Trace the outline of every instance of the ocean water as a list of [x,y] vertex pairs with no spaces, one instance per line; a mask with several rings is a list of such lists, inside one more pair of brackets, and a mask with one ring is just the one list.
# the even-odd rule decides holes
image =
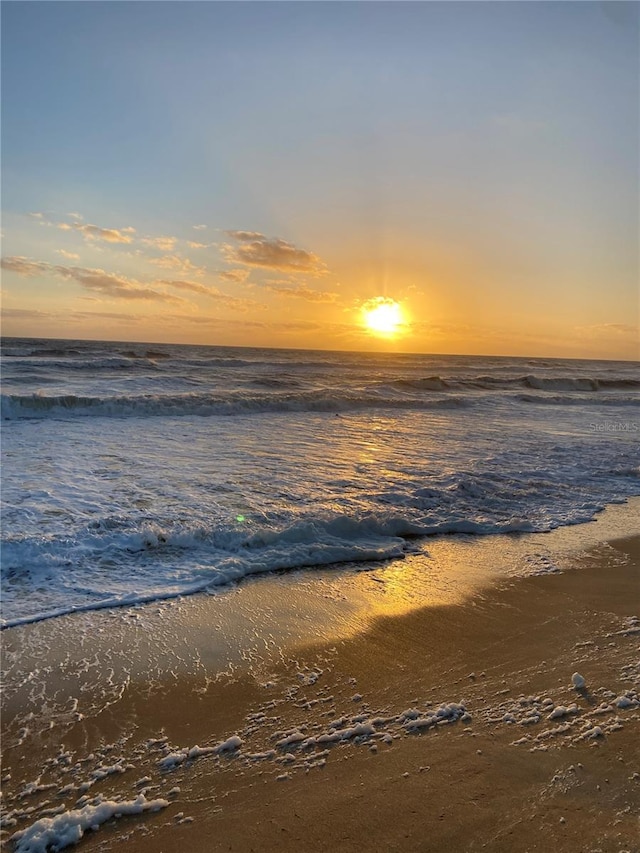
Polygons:
[[2,345],[2,599],[4,627],[79,610],[152,600],[210,589],[259,572],[394,558],[428,547],[428,536],[543,531],[593,519],[605,506],[640,494],[640,375],[638,363],[484,357],[346,353],[5,338]]

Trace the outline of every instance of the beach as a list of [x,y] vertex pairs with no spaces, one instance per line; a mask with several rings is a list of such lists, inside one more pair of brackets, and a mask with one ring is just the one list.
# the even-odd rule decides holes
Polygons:
[[[262,577],[210,595],[66,616],[4,631],[3,787],[5,841],[12,837],[16,851],[44,849],[35,845],[81,825],[81,849],[147,851],[353,850],[630,851],[640,849],[637,814],[640,801],[638,623],[640,504],[635,500],[609,508],[592,523],[519,536],[432,538],[425,553],[386,563]],[[504,565],[531,565],[529,576],[504,574]]]
[[265,2],[52,2],[2,2],[2,290],[0,354],[0,853],[640,853],[640,385],[638,156],[640,8],[637,3]]

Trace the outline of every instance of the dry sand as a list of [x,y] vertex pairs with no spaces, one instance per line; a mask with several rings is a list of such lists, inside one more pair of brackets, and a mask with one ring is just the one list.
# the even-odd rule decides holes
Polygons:
[[[163,853],[191,851],[567,851],[639,851],[640,761],[640,668],[638,652],[640,589],[640,536],[594,545],[593,527],[549,534],[541,556],[540,537],[507,537],[433,545],[431,560],[470,565],[483,548],[497,562],[530,560],[547,574],[490,583],[472,571],[457,586],[446,580],[423,589],[405,582],[412,571],[425,573],[424,556],[370,573],[298,582],[284,576],[243,585],[226,597],[203,597],[178,604],[73,617],[5,631],[5,707],[3,719],[5,838],[43,818],[61,819],[82,796],[132,799],[143,789],[148,798],[164,797],[170,804],[157,813],[111,820],[83,838],[78,849]],[[184,755],[194,744],[207,749],[237,734],[243,743],[228,752]],[[587,680],[581,691],[570,684],[576,670]],[[628,526],[630,507],[611,512]],[[549,717],[574,702],[576,712]],[[174,754],[173,770],[157,764]]]

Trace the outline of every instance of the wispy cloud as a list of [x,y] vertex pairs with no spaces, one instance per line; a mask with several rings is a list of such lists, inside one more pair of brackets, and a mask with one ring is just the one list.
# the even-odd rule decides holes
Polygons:
[[328,303],[335,302],[338,296],[336,292],[320,291],[314,290],[305,285],[293,286],[279,283],[263,284],[263,289],[270,291],[282,296],[301,299],[312,302],[319,303]]
[[23,257],[14,256],[1,259],[0,264],[3,268],[27,277],[38,275],[48,274],[72,280],[88,291],[120,299],[135,300],[149,300],[184,304],[184,300],[170,294],[160,291],[136,281],[120,275],[112,274],[100,269],[94,269],[75,266],[53,265],[46,262],[36,261]]
[[160,268],[172,270],[176,272],[181,276],[196,275],[202,275],[205,270],[192,263],[189,259],[177,254],[172,255],[165,255],[159,258],[150,258],[149,261]]
[[223,281],[238,283],[244,282],[250,274],[250,270],[236,269],[231,270],[217,271],[217,276]]
[[260,232],[237,230],[228,230],[224,232],[231,238],[241,242],[250,242],[252,241],[266,239]]
[[129,323],[133,322],[137,322],[145,318],[141,315],[118,312],[82,311],[74,311],[65,315],[77,320],[93,319],[97,318],[102,319],[106,319]]
[[165,252],[170,252],[174,250],[177,240],[177,238],[169,236],[160,236],[156,237],[146,237],[140,239],[140,243]]
[[56,274],[74,281],[90,292],[95,292],[118,299],[135,300],[145,300],[180,303],[185,301],[170,294],[157,290],[125,277],[109,273],[99,269],[90,269],[79,267],[69,267],[57,266],[53,269]]
[[203,230],[207,228],[207,225],[205,224],[197,224],[192,226],[192,228],[196,230]]
[[33,276],[45,274],[51,270],[51,265],[45,262],[35,261],[23,256],[11,256],[0,259],[0,268],[25,276]]
[[195,241],[187,241],[187,244],[189,248],[196,249],[200,249],[207,248],[211,245],[209,244],[203,243]]
[[222,293],[218,288],[187,280],[160,280],[158,284],[203,295],[235,310],[246,310],[251,306],[256,304],[253,300],[236,297]]
[[68,260],[79,260],[80,255],[76,253],[70,252],[64,249],[59,249],[55,251]]
[[258,232],[242,231],[226,231],[225,234],[237,244],[223,244],[221,248],[223,255],[228,262],[267,269],[284,271],[290,273],[302,273],[313,276],[319,276],[327,273],[326,264],[316,255],[279,238],[268,238]]
[[638,325],[618,323],[603,323],[576,327],[576,331],[580,334],[585,334],[593,336],[609,336],[613,335],[624,336],[632,335],[637,336],[639,331]]
[[36,319],[50,318],[56,316],[56,314],[33,309],[11,308],[2,308],[1,314],[4,318],[21,319],[31,320]]
[[83,311],[42,311],[35,309],[13,308],[3,308],[1,313],[4,319],[26,320],[47,319],[55,319],[70,320],[74,322],[79,322],[89,320],[110,320],[129,324],[138,322],[144,319],[141,315],[117,312]]
[[217,296],[220,292],[217,288],[208,286],[201,283],[187,280],[160,280],[158,284],[175,288],[189,291],[208,296]]
[[278,331],[287,333],[306,332],[316,331],[322,328],[321,324],[311,321],[302,321],[280,322],[273,323],[261,321],[228,320],[219,317],[199,315],[174,315],[171,320],[177,322],[184,322],[195,325],[201,325],[225,328],[232,327],[237,330],[258,331]]
[[136,229],[131,226],[119,228],[107,228],[90,223],[85,223],[82,214],[75,212],[71,212],[65,215],[73,221],[54,221],[41,212],[32,212],[27,214],[44,226],[54,227],[64,231],[75,231],[81,233],[85,239],[92,241],[102,241],[110,243],[120,243],[127,244],[132,243],[134,239],[132,235],[136,233]]
[[58,229],[67,231],[74,230],[81,233],[87,240],[97,240],[112,243],[116,243],[129,244],[133,242],[132,234],[136,231],[130,227],[123,229],[104,228],[93,224],[76,222],[70,223],[54,223]]

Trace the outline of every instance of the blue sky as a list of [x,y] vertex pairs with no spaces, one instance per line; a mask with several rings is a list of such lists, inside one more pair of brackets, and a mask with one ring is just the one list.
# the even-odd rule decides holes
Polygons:
[[[638,5],[629,3],[177,2],[2,3],[3,330],[8,334],[188,341],[226,344],[631,357],[638,355]],[[401,302],[407,320],[401,336],[378,339],[360,325],[362,304],[381,296]]]

